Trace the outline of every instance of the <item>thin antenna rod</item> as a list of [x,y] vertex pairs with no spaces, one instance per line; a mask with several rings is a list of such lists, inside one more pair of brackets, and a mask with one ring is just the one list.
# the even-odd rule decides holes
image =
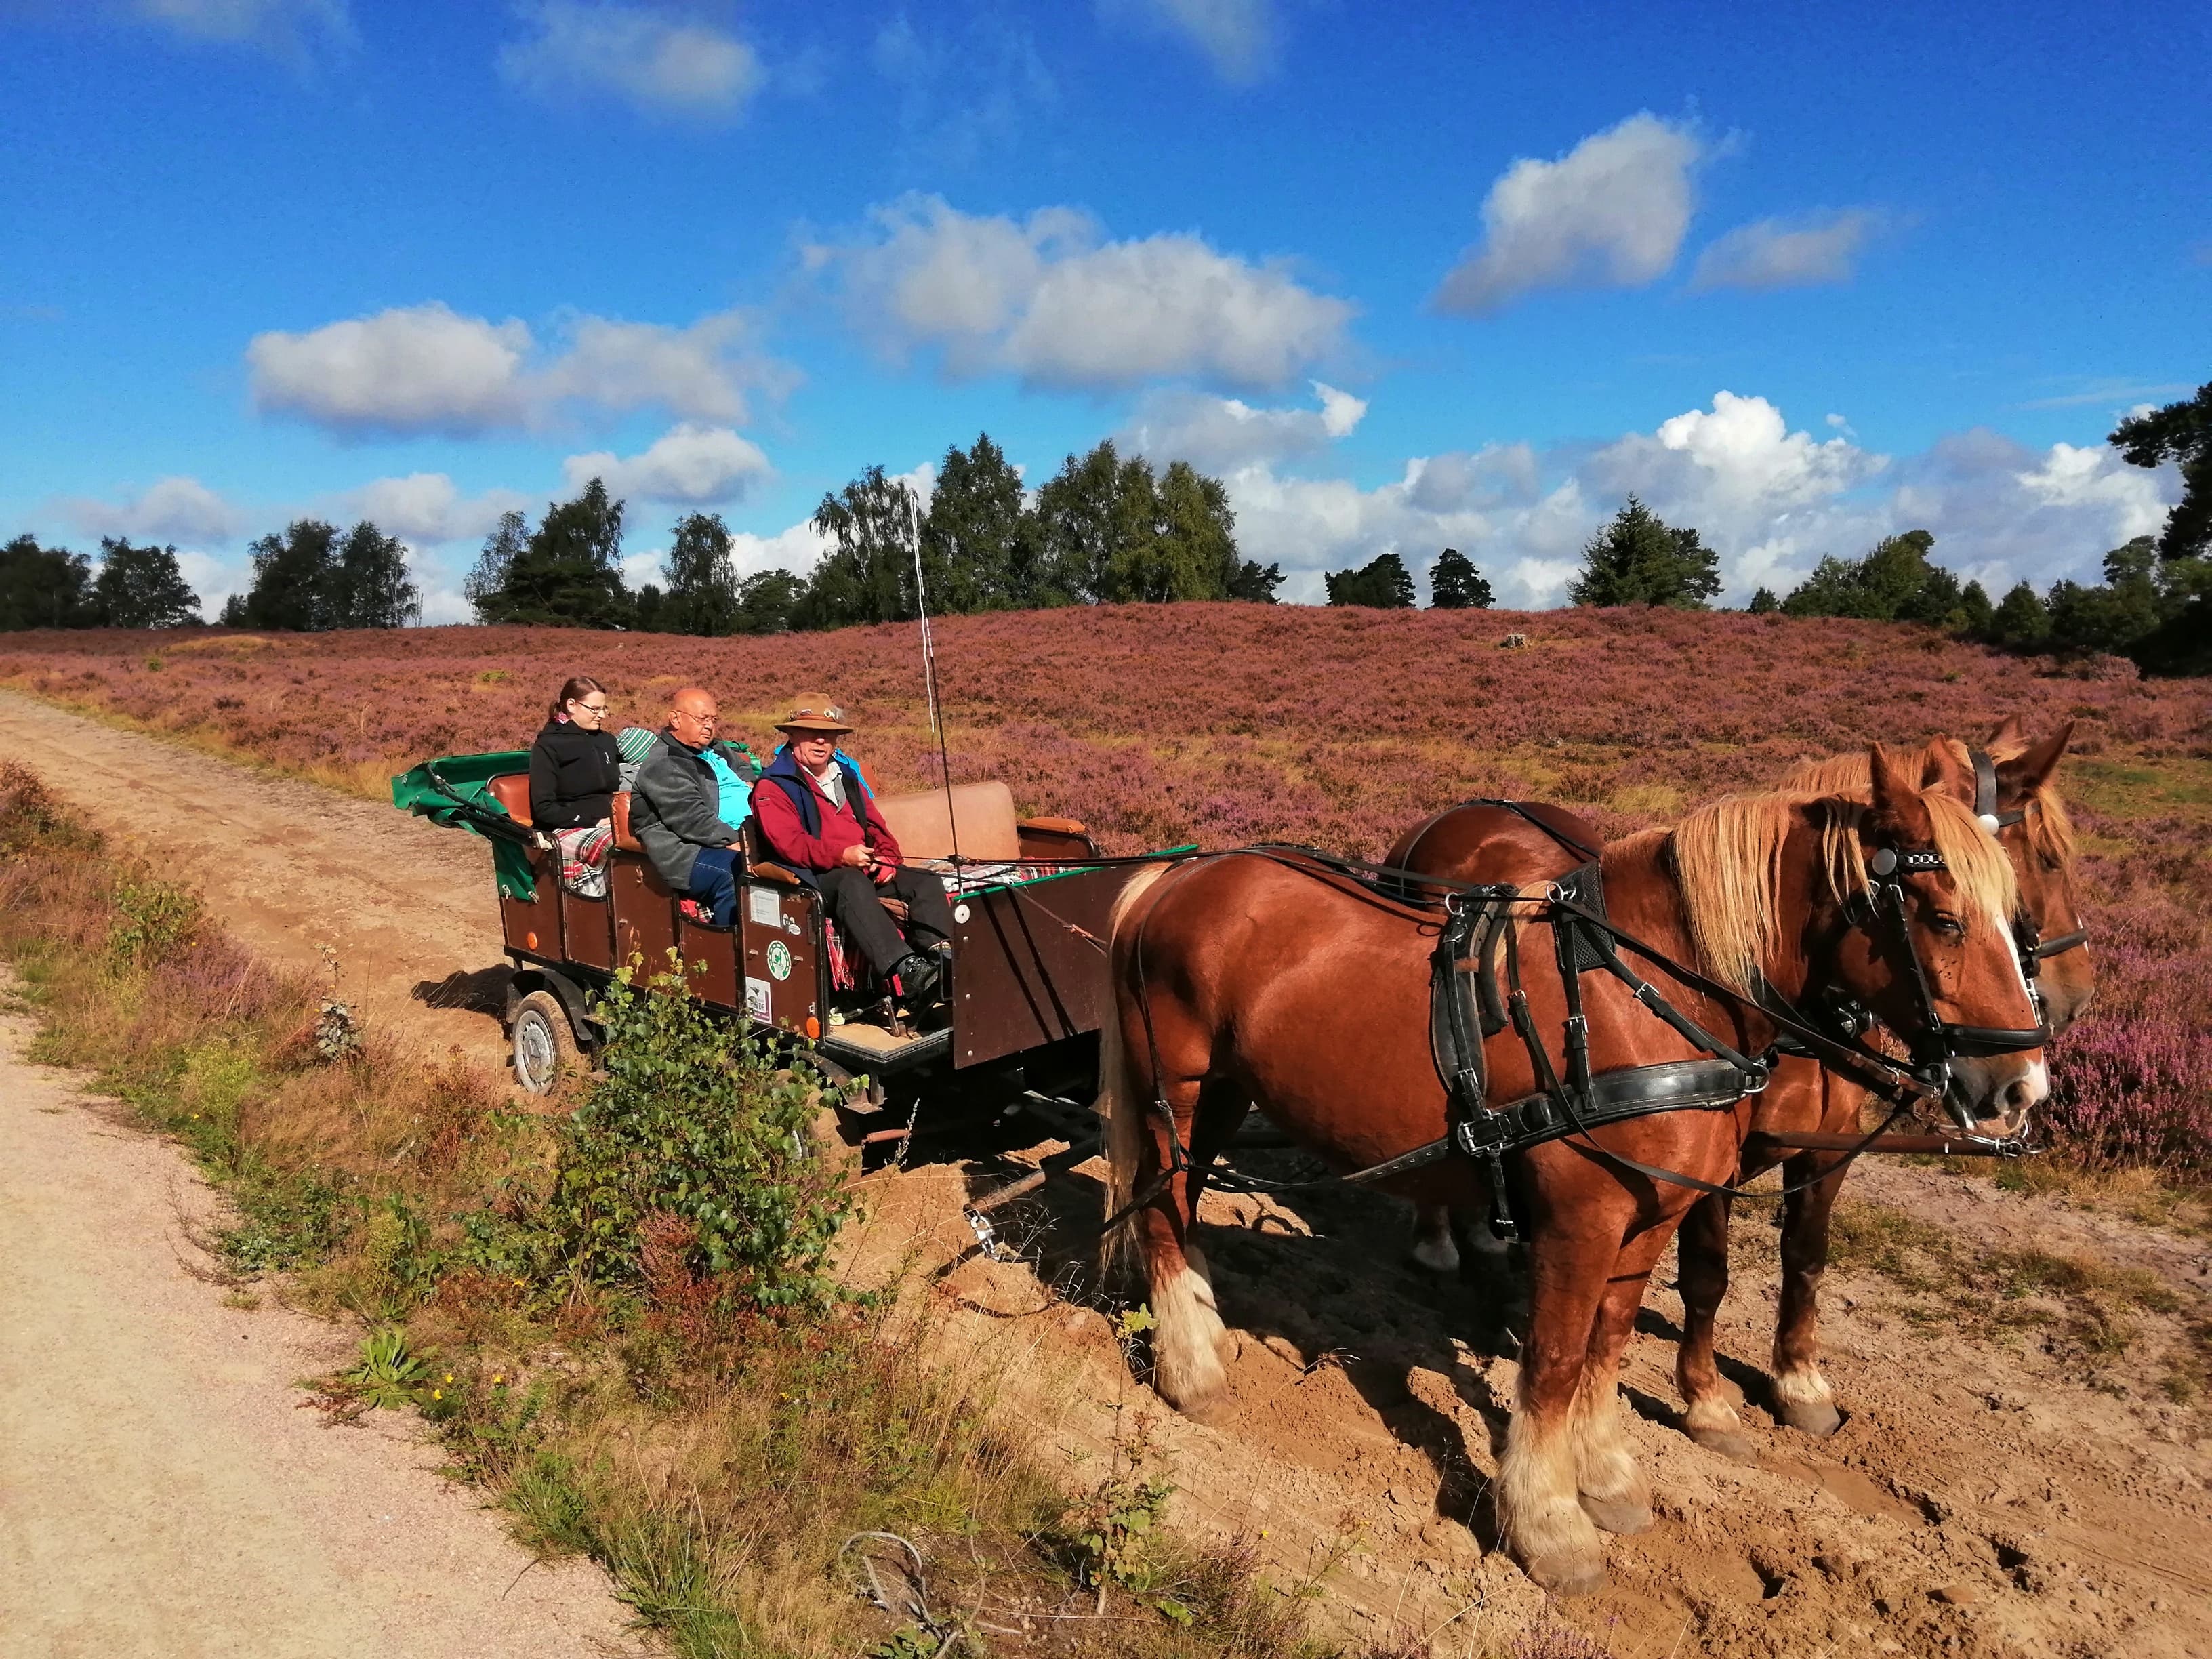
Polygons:
[[917,609],[922,651],[926,696],[932,727],[939,748],[941,777],[946,797],[948,820],[956,873],[964,864],[959,849],[957,812],[951,779],[945,725],[941,715],[939,690],[934,658],[933,634],[927,608],[916,495],[909,490],[908,500],[909,528],[915,580]]

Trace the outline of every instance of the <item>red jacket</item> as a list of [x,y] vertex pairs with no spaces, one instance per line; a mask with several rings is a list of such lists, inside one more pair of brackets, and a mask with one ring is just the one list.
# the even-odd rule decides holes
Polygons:
[[854,812],[852,803],[855,793],[848,776],[845,805],[834,805],[812,776],[792,763],[787,753],[770,769],[794,774],[811,794],[819,824],[818,833],[810,835],[794,803],[782,788],[765,778],[753,788],[752,803],[770,857],[797,868],[817,872],[837,868],[845,848],[865,842],[880,860],[894,864],[902,861],[902,854],[893,835],[871,813],[865,826]]

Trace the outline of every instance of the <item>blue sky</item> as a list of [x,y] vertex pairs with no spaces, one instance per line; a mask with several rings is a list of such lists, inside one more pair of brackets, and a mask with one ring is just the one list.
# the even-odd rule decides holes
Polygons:
[[2212,10],[2175,5],[2105,15],[2022,3],[1807,14],[1798,9],[1371,7],[1318,0],[1103,0],[1049,4],[404,3],[363,0],[0,0],[0,526],[91,550],[102,532],[175,542],[210,602],[240,584],[247,540],[297,514],[374,515],[410,541],[433,620],[459,619],[459,582],[490,520],[603,471],[629,501],[634,574],[645,578],[681,512],[721,511],[748,568],[811,561],[812,505],[868,463],[910,472],[988,429],[1036,482],[1103,435],[1225,477],[1248,553],[1285,564],[1287,598],[1317,596],[1321,574],[1395,547],[1417,568],[1459,545],[1512,603],[1557,603],[1582,541],[1632,489],[1722,550],[1734,599],[1913,525],[1936,531],[1938,558],[1992,583],[2092,573],[2104,549],[2158,525],[2175,481],[2121,466],[2101,443],[2117,416],[2212,377],[2212,157],[2200,130]]

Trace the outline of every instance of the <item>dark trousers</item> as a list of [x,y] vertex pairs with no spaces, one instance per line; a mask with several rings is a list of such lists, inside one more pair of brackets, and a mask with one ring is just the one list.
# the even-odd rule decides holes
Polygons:
[[734,921],[737,902],[734,867],[743,854],[734,848],[702,848],[696,855],[686,894],[708,909],[714,925],[729,927]]
[[[925,951],[951,935],[953,921],[939,878],[927,871],[902,868],[885,885],[877,886],[861,869],[842,866],[814,874],[830,914],[848,941],[856,947],[879,974],[888,974],[910,950]],[[912,944],[904,940],[880,901],[886,896],[903,900],[908,908],[908,932]]]

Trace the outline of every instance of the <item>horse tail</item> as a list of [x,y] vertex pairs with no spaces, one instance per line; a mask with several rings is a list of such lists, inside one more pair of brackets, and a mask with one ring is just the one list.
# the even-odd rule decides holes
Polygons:
[[[1109,1172],[1104,1213],[1110,1220],[1134,1200],[1146,1102],[1140,1100],[1130,1073],[1121,1017],[1118,947],[1125,919],[1170,866],[1163,863],[1144,867],[1125,885],[1111,909],[1108,938],[1113,942],[1112,998],[1100,1029],[1099,1090],[1093,1109],[1103,1121]],[[1131,1229],[1126,1224],[1110,1227],[1099,1243],[1101,1270],[1109,1273],[1125,1260]]]

